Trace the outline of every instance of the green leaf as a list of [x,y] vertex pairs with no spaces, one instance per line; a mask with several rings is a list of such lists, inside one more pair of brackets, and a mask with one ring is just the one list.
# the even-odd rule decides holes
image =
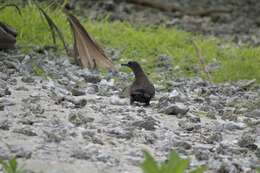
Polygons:
[[16,158],[14,158],[9,161],[10,169],[11,169],[13,173],[16,173],[17,171],[17,163]]
[[2,160],[0,160],[0,163],[3,167],[5,170],[8,166],[8,164]]
[[144,151],[143,151],[145,159],[141,165],[141,167],[144,173],[159,173],[160,171],[160,170],[156,162],[153,157],[148,153],[150,152]]
[[259,173],[260,173],[260,167],[255,170]]
[[6,173],[24,173],[24,170],[20,169],[18,169],[18,164],[16,158],[14,158],[8,161],[6,161],[0,160],[0,165],[4,166],[3,167],[3,172]]
[[175,170],[171,170],[171,173],[184,173],[187,168],[188,168],[189,164],[189,160],[188,159],[186,159],[184,160],[179,161],[179,163],[176,167]]
[[162,164],[162,172],[165,173],[184,173],[184,172],[187,168],[189,164],[189,160],[183,159],[182,160],[176,151],[173,151],[169,154],[168,161]]
[[191,171],[190,173],[202,173],[206,171],[207,170],[207,166],[201,166],[197,168],[196,169]]

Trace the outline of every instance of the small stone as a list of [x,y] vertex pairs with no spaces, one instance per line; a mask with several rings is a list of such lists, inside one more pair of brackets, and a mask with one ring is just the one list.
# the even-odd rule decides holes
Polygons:
[[0,145],[0,160],[9,160],[12,156],[12,155],[8,148],[5,146]]
[[7,95],[11,95],[11,93],[8,88],[2,89],[0,87],[0,97],[3,97]]
[[156,129],[157,121],[153,118],[151,117],[147,117],[143,120],[134,122],[132,125],[138,127],[138,128],[148,130],[153,131]]
[[189,121],[193,123],[200,123],[201,121],[200,117],[193,115],[189,115],[188,118]]
[[229,123],[225,123],[223,126],[223,128],[229,131],[240,130],[242,130],[246,128],[246,125],[244,123],[240,123],[228,122]]
[[110,104],[115,105],[127,105],[128,103],[126,99],[122,99],[117,96],[112,95],[114,96],[110,97]]
[[257,148],[255,154],[258,159],[260,159],[260,148]]
[[90,94],[94,94],[98,92],[98,86],[95,84],[91,84],[93,85],[89,85],[87,89],[87,93]]
[[45,135],[44,138],[46,142],[50,142],[59,143],[64,140],[65,140],[65,139],[67,135],[67,131],[63,129],[53,129],[48,131],[46,130],[43,131]]
[[66,100],[73,104],[74,106],[74,108],[82,108],[87,104],[87,100],[85,99],[79,98],[81,99],[75,98],[65,98],[65,100]]
[[104,141],[103,143],[102,138],[97,137],[95,134],[95,132],[91,131],[84,131],[80,134],[82,134],[82,137],[88,141],[90,141],[95,144],[104,145]]
[[102,4],[103,8],[108,11],[114,11],[116,7],[116,5],[113,1],[109,0],[108,1],[104,1]]
[[189,107],[188,109],[184,104],[178,103],[170,105],[165,108],[163,108],[159,111],[162,113],[164,113],[170,115],[176,115],[181,114],[179,115],[184,115],[189,111]]
[[104,96],[108,96],[112,95],[112,91],[114,86],[114,80],[106,81],[108,80],[102,79],[104,80],[100,80],[102,81],[100,82],[98,90],[100,95]]
[[0,121],[0,129],[3,130],[9,130],[10,128],[10,122],[7,120],[2,120],[4,121]]
[[210,144],[214,144],[215,142],[219,142],[223,140],[222,134],[220,133],[216,133],[218,132],[214,133],[209,135],[207,135],[206,140],[206,142]]
[[80,112],[75,113],[75,112],[71,113],[69,115],[69,121],[73,124],[77,126],[86,125],[88,123],[90,123],[94,121],[94,118],[85,116],[86,115],[82,115],[84,114]]
[[178,124],[179,126],[179,127],[183,128],[185,130],[190,131],[197,130],[201,128],[201,126],[202,125],[193,123],[183,120],[181,122],[180,120]]
[[4,60],[4,62],[7,68],[12,68],[18,70],[19,69],[19,65],[15,62],[14,61]]
[[17,133],[22,134],[28,136],[37,136],[37,134],[33,131],[34,130],[29,127],[24,127],[22,128],[18,128],[13,130],[14,133]]
[[97,145],[91,145],[83,148],[81,147],[77,147],[76,149],[72,150],[72,152],[71,157],[84,160],[88,160],[93,158],[94,156],[95,158],[99,155],[100,151],[97,147],[94,147]]
[[[6,88],[7,86],[7,82],[1,79],[0,80],[0,88]],[[0,73],[1,76],[3,74],[1,73]]]
[[4,106],[1,102],[0,105],[0,111],[4,111]]
[[245,90],[250,88],[251,86],[252,88],[252,84],[253,86],[256,82],[256,79],[251,79],[253,80],[242,80],[237,82],[237,84],[240,88]]
[[76,150],[75,149],[71,155],[71,157],[82,160],[89,160],[91,158],[91,154],[90,156],[89,153],[86,152],[79,149]]
[[76,102],[74,102],[75,106],[75,108],[82,108],[87,104],[87,100],[85,99],[81,99]]
[[1,106],[1,105],[6,106],[13,106],[16,104],[14,102],[9,100],[9,99],[2,98],[1,100],[0,98],[0,108]]
[[11,92],[7,87],[4,92],[5,92],[5,95],[11,95]]
[[13,86],[17,85],[17,79],[15,78],[11,78],[13,79],[9,79],[8,82],[9,84]]
[[196,148],[195,153],[196,160],[197,159],[200,161],[205,160],[209,160],[209,152],[207,151],[197,150]]
[[191,149],[192,147],[193,146],[189,143],[185,141],[178,141],[180,142],[176,142],[174,145],[179,148],[181,148],[187,150]]
[[79,89],[73,88],[71,91],[72,95],[75,96],[82,96],[86,94],[85,91]]
[[120,128],[114,128],[116,129],[109,130],[108,133],[112,136],[117,138],[126,139],[128,140],[132,138],[133,136],[132,130],[124,130]]
[[24,78],[23,76],[21,80],[25,83],[33,83],[35,81],[34,78],[33,78],[29,76],[24,76]]
[[32,152],[24,149],[24,148],[21,147],[16,145],[10,145],[9,150],[10,148],[11,153],[15,155],[17,159],[18,158],[24,158],[28,159],[31,158]]
[[236,166],[231,163],[227,162],[223,162],[220,166],[218,170],[216,171],[219,173],[232,173],[241,172],[245,172],[241,170],[239,171],[236,167]]
[[241,138],[238,142],[238,145],[241,147],[249,148],[253,150],[257,149],[257,146],[253,143],[255,143],[255,138],[251,136],[248,134],[243,134]]
[[14,90],[21,91],[29,91],[29,89],[23,86],[19,86],[21,87],[18,87]]
[[92,72],[84,70],[83,69],[80,75],[80,76],[84,78],[86,82],[90,83],[94,83],[95,84],[100,82],[101,80],[100,76],[97,74],[95,74]]
[[260,109],[256,109],[251,112],[245,115],[245,116],[253,118],[260,118]]
[[30,111],[34,114],[43,114],[45,110],[44,110],[40,104],[30,104],[29,107]]

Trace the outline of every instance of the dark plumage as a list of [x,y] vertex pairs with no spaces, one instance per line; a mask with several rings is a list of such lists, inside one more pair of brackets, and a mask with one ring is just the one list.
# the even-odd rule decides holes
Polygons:
[[150,103],[151,98],[154,97],[155,93],[155,89],[153,85],[149,80],[141,67],[138,63],[134,61],[131,61],[126,64],[121,64],[130,68],[131,68],[134,73],[135,77],[135,79],[133,83],[130,87],[130,93],[129,91],[130,100],[130,104],[133,104],[136,100],[136,102],[145,103],[145,105],[149,105]]

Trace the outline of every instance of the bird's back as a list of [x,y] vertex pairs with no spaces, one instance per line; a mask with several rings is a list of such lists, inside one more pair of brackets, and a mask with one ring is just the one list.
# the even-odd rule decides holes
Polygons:
[[130,95],[134,95],[133,94],[149,98],[152,98],[155,94],[155,89],[153,85],[148,79],[146,76],[141,78],[135,79],[135,80],[131,86],[130,89]]

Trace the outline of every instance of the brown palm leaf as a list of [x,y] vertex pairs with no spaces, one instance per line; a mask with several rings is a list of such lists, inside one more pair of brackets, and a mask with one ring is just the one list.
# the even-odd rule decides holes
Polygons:
[[[16,30],[4,23],[0,21],[0,49],[5,49],[14,48],[15,46],[17,33]],[[21,12],[18,6],[14,4],[6,4],[1,6],[0,7],[0,11],[6,8],[7,7],[14,7],[21,16]]]
[[106,56],[103,49],[91,38],[89,34],[80,23],[78,19],[67,11],[65,9],[64,11],[70,24],[71,28],[74,38],[74,47],[75,57],[76,61],[80,63],[80,65],[84,68],[94,69],[98,67],[103,67],[109,69],[115,69],[111,59]]
[[5,24],[1,22],[0,23],[0,49],[4,49],[13,48],[15,47],[16,40],[16,36],[17,34],[15,30],[9,26],[8,26]]

